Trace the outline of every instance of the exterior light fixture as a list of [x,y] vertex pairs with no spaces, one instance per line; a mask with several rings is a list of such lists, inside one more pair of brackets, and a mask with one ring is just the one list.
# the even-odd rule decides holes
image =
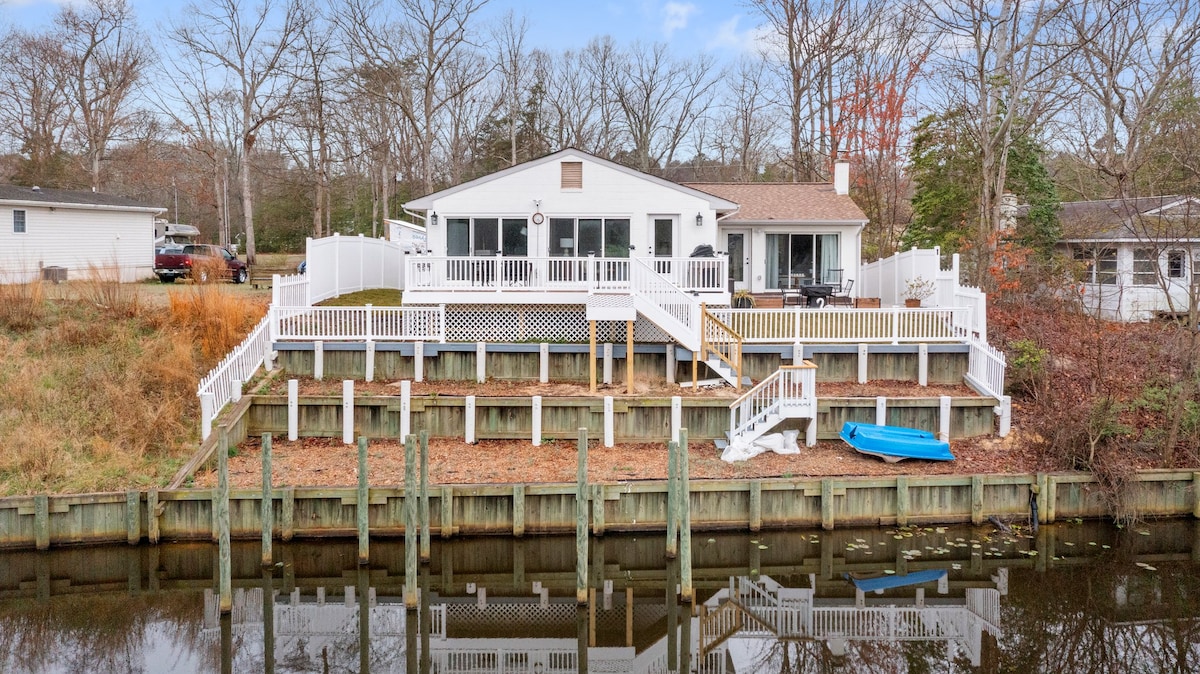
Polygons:
[[696,225],[703,228],[704,222],[703,214],[698,212],[696,216]]
[[431,226],[437,226],[438,222],[438,215],[434,212],[430,212],[429,218],[429,222]]

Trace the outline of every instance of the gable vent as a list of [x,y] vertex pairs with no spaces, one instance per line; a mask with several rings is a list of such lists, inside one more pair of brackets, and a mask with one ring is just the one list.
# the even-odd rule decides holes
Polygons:
[[561,189],[582,189],[582,162],[567,162],[565,161],[561,163]]

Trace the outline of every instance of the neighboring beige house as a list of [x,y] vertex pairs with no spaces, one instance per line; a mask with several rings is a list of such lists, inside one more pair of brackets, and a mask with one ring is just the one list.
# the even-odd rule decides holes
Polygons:
[[1059,247],[1078,263],[1078,291],[1085,306],[1107,319],[1128,321],[1151,319],[1161,315],[1186,313],[1200,290],[1200,201],[1194,197],[1171,195],[1167,196],[1062,203],[1059,216],[1063,231]]
[[134,281],[151,277],[154,261],[155,217],[166,210],[123,197],[92,192],[0,185],[0,283],[28,282],[46,276],[80,278],[90,273],[93,268],[118,271],[121,281]]

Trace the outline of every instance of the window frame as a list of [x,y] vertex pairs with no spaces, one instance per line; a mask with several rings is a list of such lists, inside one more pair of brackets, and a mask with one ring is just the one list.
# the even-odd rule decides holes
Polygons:
[[1166,277],[1173,280],[1186,279],[1188,275],[1187,272],[1187,256],[1186,251],[1178,249],[1168,250],[1166,257]]
[[[12,213],[13,227],[13,234],[24,234],[28,233],[28,215],[26,209],[13,209]],[[18,214],[20,215],[19,222],[18,221]]]
[[[564,216],[549,217],[550,257],[567,258],[586,258],[590,249],[598,258],[619,259],[630,257],[629,246],[632,240],[632,219],[628,216]],[[581,223],[588,228],[587,234],[591,243],[599,242],[594,251],[590,245],[586,251],[581,244]],[[572,246],[568,248],[560,245],[565,238],[563,228],[569,220]],[[623,223],[624,237],[620,237],[620,229]],[[609,255],[610,249],[615,254]]]
[[1131,284],[1137,286],[1149,286],[1158,284],[1159,277],[1158,252],[1152,248],[1136,248],[1132,250],[1133,258],[1131,270]]

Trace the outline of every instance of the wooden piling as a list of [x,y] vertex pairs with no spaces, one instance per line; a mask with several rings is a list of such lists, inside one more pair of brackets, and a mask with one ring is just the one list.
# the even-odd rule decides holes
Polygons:
[[420,541],[419,558],[421,564],[429,564],[431,555],[430,528],[429,481],[428,468],[428,441],[429,435],[427,430],[422,430],[419,436],[420,466],[419,484],[420,496],[420,509],[419,513],[420,527]]
[[668,443],[667,505],[666,520],[666,547],[665,554],[668,559],[674,559],[678,552],[678,519],[677,515],[679,506],[678,479],[678,442],[673,440]]
[[418,607],[417,576],[418,566],[417,533],[418,507],[416,470],[418,441],[416,436],[410,435],[404,438],[405,456],[405,484],[404,497],[405,519],[404,534],[405,568],[404,601],[406,609],[414,610]]
[[260,509],[262,524],[261,565],[267,567],[273,565],[273,533],[274,523],[272,469],[272,434],[263,432],[261,440],[262,488],[262,499]]
[[588,600],[587,568],[588,564],[588,521],[587,462],[588,446],[587,429],[582,427],[578,429],[577,462],[577,488],[576,495],[577,505],[576,512],[577,518],[576,525],[577,583],[576,594],[577,604],[586,604]]
[[274,586],[273,588],[273,571],[264,568],[261,573],[262,585],[262,612],[264,648],[264,663],[263,670],[264,674],[274,674],[275,670]]
[[47,550],[50,545],[49,502],[47,495],[43,494],[34,496],[34,501],[35,519],[34,523],[35,531],[35,546],[37,550],[42,551]]
[[356,519],[358,539],[358,565],[365,565],[369,563],[369,492],[368,469],[368,442],[366,437],[360,436],[358,440],[358,482],[356,512]]
[[680,564],[681,586],[680,600],[685,603],[691,603],[695,598],[692,577],[692,556],[691,533],[688,442],[688,432],[686,428],[680,428],[679,457],[679,501],[681,510],[680,539]]
[[140,491],[132,490],[126,492],[126,540],[129,545],[136,545],[140,542],[141,536],[141,520],[140,515],[141,495]]
[[218,442],[216,450],[218,461],[218,494],[217,505],[219,596],[219,612],[228,615],[232,609],[231,562],[228,460],[229,438],[228,428],[222,425],[218,429]]

